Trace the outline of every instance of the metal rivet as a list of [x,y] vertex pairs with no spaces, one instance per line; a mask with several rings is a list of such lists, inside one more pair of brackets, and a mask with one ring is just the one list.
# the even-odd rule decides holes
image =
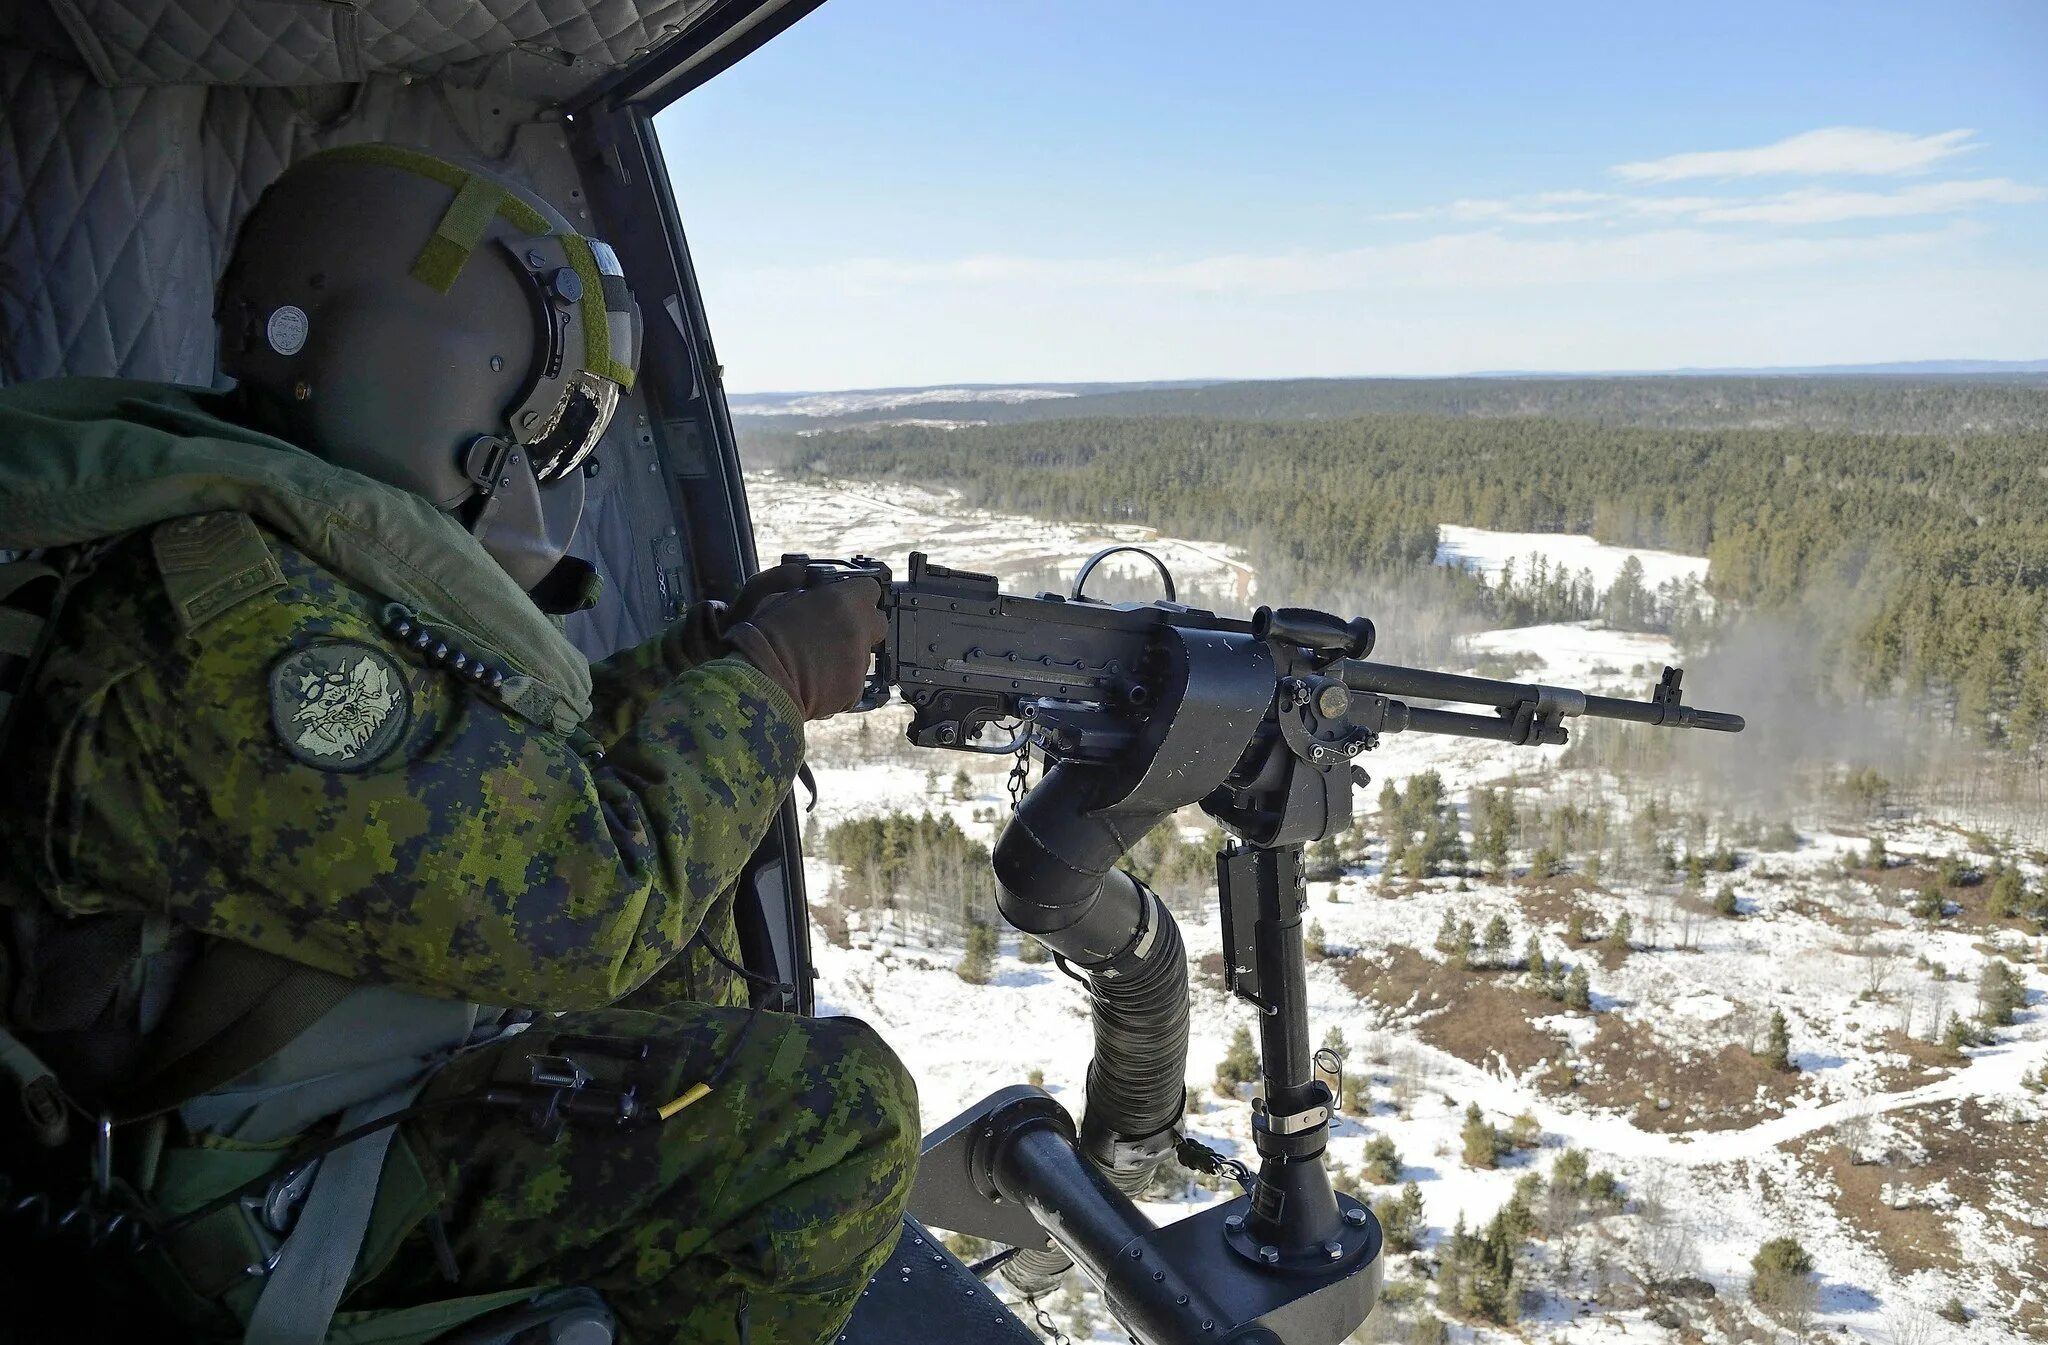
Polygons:
[[444,661],[449,657],[450,647],[444,642],[437,642],[428,656],[438,663]]
[[529,410],[522,413],[520,420],[521,427],[530,429],[539,422],[539,414],[535,411]]
[[489,367],[494,372],[499,372],[503,370],[505,362],[502,356],[498,355],[492,355],[489,360]]
[[466,653],[457,650],[451,662],[452,668],[458,672],[464,671],[469,663]]

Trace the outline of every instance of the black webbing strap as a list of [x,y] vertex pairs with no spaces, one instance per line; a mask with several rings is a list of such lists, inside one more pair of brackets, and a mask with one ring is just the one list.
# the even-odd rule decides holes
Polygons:
[[133,1088],[124,1090],[119,1101],[131,1119],[153,1114],[221,1086],[271,1057],[357,987],[349,979],[223,940],[211,940],[202,956],[186,971],[168,1017],[150,1044],[147,1067]]
[[21,559],[0,564],[0,750],[4,750],[8,727],[21,694],[28,689],[46,644],[61,572],[40,560]]

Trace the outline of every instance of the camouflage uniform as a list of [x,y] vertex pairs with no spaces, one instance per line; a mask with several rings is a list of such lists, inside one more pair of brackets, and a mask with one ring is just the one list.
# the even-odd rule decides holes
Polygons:
[[[645,1037],[659,1044],[645,1094],[678,1095],[725,1063],[714,1091],[663,1124],[629,1132],[574,1130],[551,1148],[531,1139],[507,1113],[462,1106],[408,1122],[400,1132],[437,1198],[461,1279],[452,1290],[417,1227],[397,1253],[366,1254],[342,1311],[400,1305],[523,1285],[587,1284],[606,1296],[630,1340],[814,1342],[833,1332],[892,1245],[918,1142],[914,1093],[900,1063],[863,1024],[763,1014],[750,1026],[702,952],[680,957],[700,928],[730,949],[731,886],[786,793],[802,754],[800,714],[783,689],[741,659],[690,664],[674,631],[594,667],[593,713],[580,748],[497,707],[448,671],[414,662],[379,624],[382,604],[236,514],[200,524],[263,538],[276,580],[198,625],[183,624],[165,598],[161,527],[115,544],[65,608],[29,714],[20,718],[0,794],[11,885],[70,915],[143,910],[168,914],[181,926],[345,976],[437,996],[572,1013],[458,1059],[431,1083],[426,1098],[448,1097],[522,1061],[549,1032]],[[352,680],[358,720],[321,719],[321,672]]]

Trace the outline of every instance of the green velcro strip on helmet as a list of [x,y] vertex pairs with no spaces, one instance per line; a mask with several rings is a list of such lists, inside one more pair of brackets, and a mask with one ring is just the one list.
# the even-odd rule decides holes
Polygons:
[[563,235],[562,241],[571,266],[582,282],[584,298],[578,305],[583,331],[585,351],[583,363],[585,368],[618,384],[622,390],[631,390],[635,380],[635,368],[615,358],[608,311],[602,297],[604,293],[603,278],[588,240],[580,235]]
[[544,236],[553,231],[549,221],[529,204],[491,180],[428,153],[391,144],[375,143],[336,147],[310,157],[376,164],[424,177],[455,190],[455,198],[415,263],[412,275],[440,292],[446,293],[494,218],[502,218],[528,236]]
[[449,291],[470,256],[498,214],[506,194],[497,184],[473,175],[466,178],[410,270],[412,276],[443,294]]

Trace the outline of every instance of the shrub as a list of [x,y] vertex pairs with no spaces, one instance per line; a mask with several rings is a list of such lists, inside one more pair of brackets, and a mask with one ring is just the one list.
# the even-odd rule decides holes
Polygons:
[[1789,1309],[1801,1307],[1810,1300],[1813,1265],[1810,1257],[1795,1238],[1782,1236],[1766,1241],[1752,1260],[1751,1297],[1759,1304],[1768,1308]]
[[1373,1202],[1372,1211],[1382,1227],[1386,1247],[1397,1252],[1411,1252],[1417,1249],[1424,1229],[1422,1196],[1418,1185],[1412,1181],[1403,1185],[1400,1195],[1383,1197]]
[[2024,1006],[2026,993],[2023,978],[2002,960],[1994,958],[1986,962],[1981,974],[1979,988],[1979,1004],[1983,1021],[1992,1026],[2008,1026],[2013,1024],[2017,1010]]
[[1540,1123],[1533,1113],[1525,1111],[1514,1118],[1509,1127],[1506,1138],[1510,1147],[1516,1150],[1528,1150],[1540,1147],[1542,1135]]
[[1388,1136],[1381,1134],[1372,1137],[1367,1143],[1364,1155],[1364,1174],[1373,1183],[1383,1185],[1393,1184],[1399,1180],[1403,1164],[1397,1148]]
[[1566,980],[1565,985],[1564,1002],[1568,1008],[1583,1011],[1590,1011],[1592,1007],[1590,996],[1590,984],[1588,975],[1583,966],[1574,966]]
[[1606,941],[1611,946],[1622,949],[1630,948],[1633,930],[1631,915],[1625,911],[1618,915],[1609,930]]
[[1916,892],[1909,908],[1912,915],[1919,918],[1930,920],[1939,920],[1945,913],[1945,900],[1940,889],[1936,887],[1925,887]]
[[1952,1296],[1938,1311],[1939,1316],[1953,1324],[1967,1324],[1971,1315],[1958,1296]]
[[1341,1101],[1342,1108],[1346,1113],[1357,1116],[1369,1115],[1371,1107],[1369,1091],[1370,1083],[1368,1076],[1363,1071],[1346,1073],[1343,1077],[1343,1095]]
[[1481,942],[1490,963],[1499,965],[1505,962],[1511,939],[1511,933],[1507,922],[1501,914],[1495,912],[1486,926]]
[[1713,903],[1713,909],[1717,914],[1728,917],[1736,917],[1739,913],[1738,900],[1732,884],[1723,883],[1717,891]]
[[1865,869],[1881,872],[1888,866],[1888,856],[1881,837],[1873,834],[1870,838],[1863,862]]
[[1019,941],[1019,961],[1029,964],[1043,964],[1049,960],[1049,950],[1038,939],[1024,934]]
[[1499,1130],[1485,1120],[1476,1103],[1470,1103],[1467,1108],[1461,1134],[1463,1160],[1466,1165],[1479,1168],[1494,1168],[1508,1147]]
[[1215,1092],[1227,1097],[1235,1096],[1237,1087],[1259,1077],[1259,1062],[1249,1029],[1239,1024],[1217,1068],[1215,1080]]
[[956,772],[952,782],[951,793],[955,801],[964,802],[974,798],[974,786],[972,778],[963,767]]
[[1455,912],[1447,909],[1440,924],[1433,945],[1437,951],[1454,960],[1462,958],[1468,946],[1460,940],[1460,928]]
[[965,953],[955,970],[963,981],[979,985],[987,984],[993,976],[994,961],[998,948],[998,937],[994,926],[985,923],[977,922],[969,926]]
[[1540,937],[1532,932],[1526,941],[1523,957],[1523,966],[1532,979],[1540,984],[1545,976],[1547,968],[1541,945]]
[[1567,942],[1571,944],[1583,944],[1589,940],[1585,914],[1582,910],[1574,908],[1568,915],[1566,931]]
[[1773,1068],[1782,1072],[1792,1072],[1795,1067],[1790,1057],[1789,1025],[1782,1011],[1774,1010],[1769,1026],[1765,1047],[1757,1053]]
[[1992,1041],[1992,1034],[1989,1029],[1960,1015],[1951,1014],[1942,1037],[1943,1045],[1952,1052],[1959,1052],[1968,1047],[1979,1047],[1987,1045]]
[[1341,878],[1343,870],[1342,860],[1334,837],[1324,836],[1307,847],[1304,859],[1304,876],[1311,881],[1334,881]]
[[1312,958],[1321,959],[1328,956],[1327,935],[1319,921],[1311,921],[1304,937],[1304,950],[1306,955]]
[[2001,863],[1995,865],[1990,877],[1987,898],[1987,914],[1994,919],[2008,919],[2023,915],[2026,895],[2024,881],[2018,869]]
[[1043,1068],[1032,1068],[1027,1075],[1027,1083],[1034,1087],[1043,1087],[1045,1078]]
[[1584,1197],[1590,1205],[1598,1209],[1613,1211],[1620,1209],[1624,1202],[1624,1195],[1618,1178],[1611,1172],[1603,1169],[1595,1172],[1588,1177],[1584,1190]]
[[1584,1152],[1573,1148],[1566,1148],[1558,1154],[1551,1167],[1551,1181],[1554,1186],[1571,1194],[1583,1194],[1588,1180],[1589,1164]]

